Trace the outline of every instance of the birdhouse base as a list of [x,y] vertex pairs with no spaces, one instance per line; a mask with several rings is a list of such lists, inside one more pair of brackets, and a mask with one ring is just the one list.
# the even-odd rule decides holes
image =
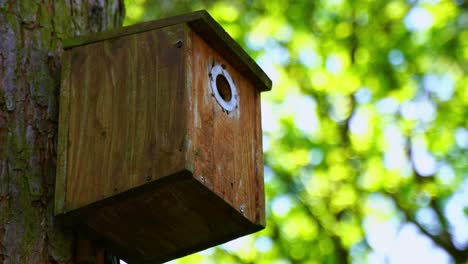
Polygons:
[[188,170],[147,184],[93,204],[70,213],[62,215],[62,219],[66,218],[65,222],[77,224],[96,239],[106,241],[119,257],[131,263],[160,263],[198,251],[262,229],[262,226],[253,225],[235,209],[193,177]]

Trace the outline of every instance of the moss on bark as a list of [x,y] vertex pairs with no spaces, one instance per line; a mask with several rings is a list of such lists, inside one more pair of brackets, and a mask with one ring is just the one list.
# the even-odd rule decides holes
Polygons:
[[65,38],[120,26],[123,18],[123,5],[122,0],[101,1],[97,0],[21,0],[17,1],[0,1],[0,263],[74,263],[75,237],[72,230],[62,227],[53,216],[56,156],[58,101],[60,78],[60,57],[62,53],[61,42]]

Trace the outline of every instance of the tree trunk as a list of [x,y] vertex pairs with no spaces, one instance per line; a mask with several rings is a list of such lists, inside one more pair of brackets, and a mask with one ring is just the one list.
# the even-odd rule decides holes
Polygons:
[[[61,227],[53,216],[55,174],[56,164],[58,105],[60,77],[60,65],[62,49],[61,42],[65,38],[120,26],[123,19],[124,10],[122,0],[0,0],[0,263],[78,263],[77,242],[76,235],[72,230]],[[93,251],[96,256],[101,256],[102,252]]]

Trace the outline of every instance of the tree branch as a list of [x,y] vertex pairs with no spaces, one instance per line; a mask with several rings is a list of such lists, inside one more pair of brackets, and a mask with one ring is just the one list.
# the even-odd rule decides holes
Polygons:
[[446,240],[443,231],[440,236],[434,235],[428,232],[416,219],[413,213],[406,209],[401,206],[398,201],[397,197],[393,194],[390,195],[398,209],[403,213],[407,221],[413,223],[420,231],[422,233],[427,237],[432,240],[434,244],[443,249],[449,254],[453,257],[456,263],[461,263],[468,259],[468,250],[458,250],[454,245],[451,239]]

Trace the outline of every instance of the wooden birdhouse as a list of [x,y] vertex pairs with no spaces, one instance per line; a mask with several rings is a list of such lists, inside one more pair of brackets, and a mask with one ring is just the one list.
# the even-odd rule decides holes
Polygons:
[[200,11],[184,15],[77,38],[64,42],[60,104],[59,134],[55,213],[59,219],[88,231],[104,242],[120,257],[130,263],[152,263],[165,261],[207,248],[262,229],[265,225],[260,92],[271,90],[271,81],[259,67],[206,11]]

